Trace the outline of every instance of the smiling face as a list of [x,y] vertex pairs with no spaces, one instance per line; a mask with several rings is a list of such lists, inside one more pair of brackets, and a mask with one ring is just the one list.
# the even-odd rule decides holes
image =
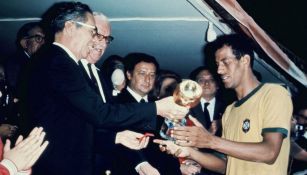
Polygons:
[[236,59],[235,55],[233,54],[232,49],[230,46],[223,46],[223,47],[217,50],[215,54],[215,60],[218,68],[216,72],[220,75],[223,82],[226,88],[229,88],[236,89],[241,85],[243,78],[244,71],[244,67],[241,63],[241,60]]
[[136,64],[132,72],[128,72],[127,70],[127,77],[129,81],[129,87],[135,92],[142,96],[146,96],[153,88],[154,83],[156,75],[156,68],[154,64],[152,63],[142,62],[138,62],[140,63]]
[[[107,43],[105,39],[99,40],[97,36],[95,36],[91,45],[89,54],[87,58],[88,62],[94,64],[99,61],[99,60],[105,51],[105,50],[107,47]],[[98,34],[105,36],[110,36],[111,31],[110,26],[108,21],[99,16],[94,16],[94,17],[98,32]]]

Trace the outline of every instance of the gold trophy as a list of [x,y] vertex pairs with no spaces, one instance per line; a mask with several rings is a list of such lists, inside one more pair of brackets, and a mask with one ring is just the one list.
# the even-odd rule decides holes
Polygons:
[[[183,80],[180,84],[178,84],[173,94],[174,99],[175,103],[182,106],[191,108],[196,106],[200,101],[200,100],[202,93],[202,89],[200,85],[196,82],[191,80],[185,79],[187,80]],[[189,113],[185,118],[178,120],[180,119],[170,119],[166,118],[164,121],[163,125],[161,127],[160,134],[162,138],[169,140],[174,140],[174,139],[170,137],[170,131],[176,126],[189,126],[193,125],[192,121],[190,121],[188,117]]]

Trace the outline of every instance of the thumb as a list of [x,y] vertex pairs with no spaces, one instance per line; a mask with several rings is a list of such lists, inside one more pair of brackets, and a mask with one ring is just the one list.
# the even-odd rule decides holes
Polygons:
[[10,140],[6,139],[6,142],[4,146],[4,152],[6,152],[10,150],[10,146],[11,144]]
[[203,125],[195,118],[190,115],[189,114],[189,119],[193,122],[195,126],[199,127],[203,127]]

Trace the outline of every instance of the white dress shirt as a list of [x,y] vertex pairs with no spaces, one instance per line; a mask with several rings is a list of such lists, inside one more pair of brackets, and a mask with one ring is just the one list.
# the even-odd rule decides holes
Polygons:
[[[100,94],[104,103],[106,103],[106,99],[104,94],[101,82],[98,74],[98,70],[99,70],[94,64],[90,64],[94,75],[97,81],[98,86]],[[89,62],[85,59],[81,59],[80,62],[81,60],[82,65],[85,69],[89,77],[91,78],[88,66],[87,66]]]

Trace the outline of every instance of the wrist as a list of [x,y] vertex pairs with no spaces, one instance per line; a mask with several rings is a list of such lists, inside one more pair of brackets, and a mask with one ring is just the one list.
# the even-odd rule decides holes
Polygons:
[[155,101],[156,109],[157,116],[158,115],[163,116],[161,112],[160,111],[161,108],[159,100],[157,101]]
[[120,144],[122,139],[122,134],[121,133],[123,132],[117,132],[116,135],[115,140],[115,144]]
[[4,159],[0,162],[9,172],[9,174],[15,175],[13,174],[17,173],[18,169],[14,162],[8,159]]

